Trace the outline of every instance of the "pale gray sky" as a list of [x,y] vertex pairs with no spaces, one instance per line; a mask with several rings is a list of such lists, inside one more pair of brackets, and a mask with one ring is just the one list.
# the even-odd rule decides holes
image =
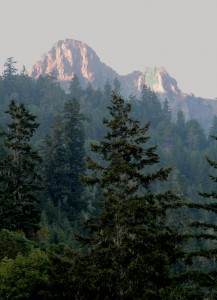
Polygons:
[[73,38],[84,42],[94,49],[102,61],[121,74],[126,74],[136,70],[144,71],[145,67],[164,66],[172,77],[176,79],[180,88],[185,92],[192,92],[197,96],[212,98],[217,97],[217,0],[60,0],[1,0],[0,7],[0,73],[2,73],[4,63],[7,58],[13,56],[19,63],[18,67],[25,65],[29,71],[33,64],[60,39]]

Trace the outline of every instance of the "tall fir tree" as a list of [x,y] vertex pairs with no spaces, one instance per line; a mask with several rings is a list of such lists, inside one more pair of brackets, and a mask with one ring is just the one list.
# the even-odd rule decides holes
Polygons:
[[85,163],[84,159],[85,155],[84,142],[85,136],[83,127],[83,123],[85,119],[84,115],[80,111],[80,103],[74,98],[71,100],[66,102],[65,105],[63,114],[64,130],[65,132],[64,137],[65,137],[64,141],[66,149],[66,153],[68,161],[67,177],[69,189],[70,193],[69,193],[66,205],[68,210],[73,214],[73,210],[76,212],[80,212],[82,208],[82,203],[81,198],[83,190],[83,184],[80,179],[80,175],[84,173],[85,169]]
[[212,136],[217,136],[217,116],[215,115],[213,119],[209,133],[209,134],[212,138]]
[[151,127],[152,125],[155,129],[157,125],[158,125],[162,118],[162,115],[161,104],[156,94],[152,91],[145,85],[144,85],[142,89],[141,98],[141,109],[143,113],[143,117],[145,120],[145,122],[151,122]]
[[198,150],[204,150],[207,145],[205,133],[204,131],[197,120],[189,120],[186,124],[185,142],[188,148],[189,149],[193,151]]
[[30,141],[39,124],[35,121],[36,117],[29,112],[22,103],[17,104],[12,100],[6,113],[8,113],[11,119],[11,121],[8,126],[9,130],[1,132],[5,148],[8,151],[0,156],[0,227],[12,230],[21,230],[26,233],[27,236],[32,236],[39,226],[38,226],[40,219],[40,213],[38,209],[38,199],[35,193],[41,189],[40,178],[37,169],[41,161],[41,159],[37,152],[32,147]]
[[186,124],[185,117],[183,111],[179,110],[177,114],[176,129],[178,137],[179,135],[181,139],[183,141],[185,141],[186,135]]
[[172,118],[172,114],[168,99],[166,97],[163,103],[162,112],[162,120],[167,124],[169,124],[171,122]]
[[[197,290],[199,295],[201,295],[201,299],[208,299],[212,300],[216,299],[217,291],[217,271],[216,267],[217,249],[217,226],[216,222],[217,204],[217,194],[216,189],[215,187],[210,191],[200,192],[199,195],[203,197],[205,201],[200,201],[200,203],[193,203],[188,206],[198,208],[203,211],[202,217],[191,224],[195,230],[196,246],[192,250],[189,256],[189,258],[192,264],[192,270],[189,274],[191,281],[197,282]],[[217,177],[216,173],[217,167],[217,163],[216,159],[206,157],[209,165],[213,172],[209,175],[214,187],[217,182]],[[216,143],[217,140],[217,136],[212,136]]]
[[79,100],[83,93],[82,87],[81,87],[79,79],[77,76],[78,75],[74,75],[74,77],[70,84],[69,90],[70,94],[70,99],[75,98]]
[[45,180],[46,186],[46,191],[48,196],[52,201],[54,205],[59,207],[63,206],[64,200],[67,196],[67,190],[66,179],[67,170],[66,166],[67,162],[66,151],[64,144],[64,131],[62,117],[60,116],[56,116],[52,129],[52,133],[45,136],[41,149],[42,155],[44,161],[43,166],[43,176]]
[[170,272],[178,257],[183,255],[179,248],[179,243],[185,238],[167,225],[167,209],[180,206],[180,201],[178,197],[169,191],[158,193],[153,191],[153,184],[167,180],[170,169],[164,168],[156,170],[152,169],[159,161],[159,157],[156,152],[156,147],[145,146],[149,139],[147,132],[149,128],[149,122],[145,127],[141,127],[139,122],[130,117],[131,105],[123,100],[119,95],[113,94],[111,107],[109,109],[111,120],[104,120],[108,131],[104,139],[97,144],[92,144],[92,150],[100,155],[104,163],[95,162],[91,158],[87,159],[90,174],[82,178],[87,185],[93,186],[97,183],[103,193],[100,201],[101,213],[87,222],[87,228],[93,236],[84,240],[91,246],[91,253],[89,257],[88,277],[91,277],[90,296],[96,299],[169,299],[170,290],[173,280]]
[[85,171],[85,163],[84,158],[85,154],[84,143],[84,132],[83,125],[84,117],[82,113],[81,115],[79,102],[74,98],[65,103],[64,110],[62,116],[57,117],[50,136],[49,134],[44,140],[43,153],[44,161],[44,177],[47,189],[47,192],[54,205],[61,207],[72,223],[76,215],[80,213],[83,208],[82,199],[83,185],[80,180],[80,175]]
[[112,87],[111,83],[107,80],[104,86],[103,93],[103,95],[105,99],[106,103],[109,102],[110,102],[112,93]]
[[4,70],[2,75],[3,75],[2,77],[4,81],[3,82],[3,88],[4,94],[5,94],[10,97],[12,94],[16,93],[17,85],[17,69],[15,66],[17,62],[15,61],[13,57],[9,57],[6,61],[4,65]]
[[119,80],[118,80],[116,76],[115,79],[113,81],[113,89],[116,94],[120,95],[121,93],[121,84]]
[[4,65],[5,68],[3,72],[3,77],[6,78],[10,78],[17,74],[17,67],[16,69],[15,64],[18,62],[16,62],[13,57],[9,57],[6,61]]

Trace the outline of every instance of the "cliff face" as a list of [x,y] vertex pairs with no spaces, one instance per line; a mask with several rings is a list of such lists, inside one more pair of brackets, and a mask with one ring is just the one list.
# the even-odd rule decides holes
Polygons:
[[181,92],[178,88],[175,79],[171,78],[167,72],[163,67],[159,68],[148,68],[143,72],[135,71],[130,74],[121,76],[110,67],[101,62],[99,58],[94,51],[94,50],[84,43],[80,41],[67,39],[63,41],[59,41],[50,51],[42,56],[41,60],[35,63],[30,73],[30,77],[37,78],[40,76],[44,76],[47,74],[53,74],[61,82],[67,82],[72,81],[75,73],[80,80],[83,87],[89,83],[96,88],[103,88],[107,80],[112,81],[116,78],[121,82],[123,93],[127,96],[130,94],[138,94],[141,90],[144,83],[146,83],[154,92],[161,94],[166,94],[170,93],[181,94]]
[[90,83],[96,88],[104,85],[107,79],[113,79],[119,75],[113,70],[100,61],[99,57],[96,54],[91,48],[84,43],[79,41],[66,39],[68,40],[59,41],[48,53],[44,54],[40,61],[35,63],[30,73],[30,77],[37,78],[40,76],[44,76],[47,74],[52,74],[61,82],[67,82],[73,80],[75,73],[80,80],[82,85],[84,86]]
[[116,77],[120,81],[123,95],[127,97],[131,94],[139,96],[144,83],[154,91],[162,101],[167,97],[170,103],[172,110],[175,116],[179,109],[183,110],[187,119],[198,118],[201,123],[204,127],[208,128],[215,114],[217,114],[217,101],[213,100],[197,98],[192,94],[185,94],[178,88],[177,81],[168,74],[164,67],[145,68],[144,72],[139,71],[135,71],[127,75],[120,75],[110,67],[100,61],[100,58],[96,55],[95,51],[83,42],[71,39],[66,39],[58,42],[48,53],[44,54],[40,60],[35,63],[29,75],[34,78],[38,78],[40,76],[44,76],[48,74],[53,74],[60,82],[63,88],[67,91],[70,81],[73,80],[75,74],[79,79],[82,86],[85,87],[90,83],[93,87],[102,89],[107,81],[113,82]]

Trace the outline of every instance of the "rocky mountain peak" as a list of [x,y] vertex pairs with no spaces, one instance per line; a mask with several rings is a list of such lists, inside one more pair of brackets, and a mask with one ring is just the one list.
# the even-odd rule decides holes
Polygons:
[[156,67],[152,68],[148,67],[146,68],[144,73],[145,75],[145,79],[146,85],[150,87],[155,93],[162,94],[174,93],[176,95],[181,95],[182,93],[180,89],[179,89],[177,85],[177,81],[169,75],[169,74],[163,66],[161,67]]
[[103,64],[92,48],[91,48],[83,42],[77,40],[71,39],[65,39],[67,40],[62,40],[55,44],[49,52],[43,55],[41,59],[33,66],[32,70],[29,75],[32,77],[37,79],[40,75],[44,76],[48,74],[53,74],[59,81],[63,82],[67,82],[73,79],[75,74],[80,78],[82,86],[90,82],[94,87],[97,87],[97,82],[102,81],[106,82],[106,79],[103,77],[109,77],[108,75],[112,74],[114,78],[115,71]]
[[146,67],[143,72],[139,71],[135,71],[127,75],[120,75],[110,67],[100,61],[100,59],[92,48],[91,48],[83,42],[72,39],[66,39],[58,42],[52,47],[50,51],[43,55],[41,59],[35,63],[30,74],[31,77],[36,78],[50,74],[54,75],[60,82],[63,88],[67,91],[71,80],[73,80],[75,74],[79,79],[82,86],[85,87],[89,83],[95,88],[103,89],[107,81],[113,82],[116,77],[121,82],[122,93],[125,98],[131,95],[139,96],[143,86],[145,84],[158,95],[160,100],[163,102],[166,96],[169,101],[173,114],[176,116],[178,110],[182,110],[184,113],[187,119],[198,118],[200,119],[203,126],[206,126],[217,112],[217,101],[197,98],[192,94],[185,94],[178,88],[177,81],[171,77],[164,67]]
[[154,68],[147,67],[144,72],[135,71],[127,75],[119,75],[111,68],[102,63],[93,49],[86,44],[84,42],[72,39],[68,39],[64,40],[61,40],[54,45],[49,52],[43,55],[41,59],[34,65],[30,74],[31,77],[36,78],[49,74],[53,74],[62,84],[62,86],[66,87],[69,81],[73,80],[75,73],[78,77],[82,85],[84,86],[90,83],[96,88],[103,88],[107,80],[112,81],[116,78],[120,81],[125,95],[136,94],[140,93],[144,83],[155,92],[161,95],[171,93],[179,94],[182,92],[178,89],[176,80],[171,77],[170,76],[164,67]]

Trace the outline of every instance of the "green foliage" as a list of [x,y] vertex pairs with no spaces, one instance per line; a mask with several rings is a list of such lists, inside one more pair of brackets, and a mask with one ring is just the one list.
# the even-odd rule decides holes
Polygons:
[[68,247],[60,243],[58,246],[52,246],[46,250],[34,249],[27,255],[18,254],[16,258],[13,259],[5,258],[0,262],[0,299],[39,299],[43,300],[48,299],[87,299],[88,295],[87,292],[90,281],[89,279],[85,277],[87,265],[82,260],[80,256],[76,254]]
[[172,118],[172,113],[170,107],[169,102],[167,98],[166,97],[163,103],[162,112],[162,117],[163,121],[167,123],[167,125],[171,122]]
[[45,298],[46,288],[49,282],[49,270],[50,264],[49,259],[46,253],[38,249],[32,250],[28,256],[24,256],[20,254],[13,260],[8,258],[3,259],[0,264],[0,299],[40,299],[50,299],[46,296]]
[[31,114],[25,107],[23,103],[17,104],[12,100],[7,111],[11,118],[11,121],[8,126],[9,130],[6,132],[2,132],[3,140],[7,153],[0,156],[0,165],[1,169],[0,174],[0,228],[5,228],[11,230],[22,230],[30,237],[38,228],[40,216],[37,206],[38,201],[35,193],[41,189],[39,182],[40,181],[40,177],[36,169],[41,162],[41,159],[37,152],[31,147],[30,140],[39,125],[35,120],[36,117]]
[[80,82],[77,76],[75,75],[70,85],[69,92],[70,92],[69,95],[70,99],[76,98],[76,99],[80,100],[80,98],[84,93],[81,87]]
[[44,163],[44,170],[43,175],[47,189],[47,193],[49,197],[53,202],[53,203],[66,213],[71,222],[73,222],[76,214],[80,213],[83,208],[81,199],[83,190],[83,186],[79,178],[80,174],[84,172],[85,167],[84,158],[85,153],[84,148],[84,134],[83,125],[84,117],[80,112],[80,106],[77,100],[74,97],[73,99],[65,103],[63,114],[62,116],[57,117],[51,135],[47,135],[44,141],[43,153]]
[[54,244],[63,243],[68,245],[72,247],[73,248],[77,247],[77,243],[75,242],[74,235],[76,230],[78,230],[78,226],[79,226],[76,222],[72,225],[69,221],[64,212],[63,212],[58,208],[60,207],[56,207],[50,202],[45,205],[45,203],[43,204],[43,208],[40,225],[40,230],[38,230],[36,234],[37,238],[37,239],[41,244],[45,244],[49,243]]
[[162,193],[153,193],[153,183],[167,180],[170,169],[162,168],[155,170],[151,168],[159,162],[159,157],[156,153],[156,147],[145,146],[149,139],[146,134],[149,128],[149,124],[142,128],[139,122],[130,117],[131,107],[129,103],[125,103],[121,97],[113,93],[112,104],[109,108],[111,120],[103,120],[107,127],[108,131],[104,139],[97,144],[92,144],[92,150],[102,156],[104,164],[98,163],[88,157],[88,168],[92,171],[90,175],[83,178],[84,183],[91,185],[98,184],[102,190],[103,197],[101,198],[100,205],[102,210],[98,217],[90,219],[87,224],[88,228],[93,235],[89,242],[92,250],[90,257],[89,275],[92,279],[92,285],[95,299],[161,299],[159,291],[168,287],[171,281],[170,274],[173,265],[181,254],[179,244],[184,237],[168,227],[166,217],[167,209],[180,206],[180,199],[169,191]]
[[5,69],[3,73],[3,77],[6,78],[10,78],[14,76],[15,74],[16,76],[17,71],[16,67],[14,65],[16,64],[16,60],[15,62],[13,57],[11,57],[7,59],[4,65]]
[[217,117],[216,115],[213,119],[213,120],[210,130],[209,135],[212,136],[216,136],[217,134]]
[[188,144],[188,149],[193,150],[191,151],[200,150],[204,150],[206,146],[206,139],[204,131],[200,126],[197,120],[189,120],[186,124],[186,139],[185,139],[187,146]]
[[[217,228],[216,223],[216,202],[217,194],[214,188],[211,192],[207,192],[199,193],[204,199],[199,202],[189,203],[189,207],[196,208],[200,211],[195,219],[191,224],[194,231],[194,235],[192,237],[192,246],[189,250],[188,260],[191,264],[191,268],[188,275],[191,281],[195,286],[195,295],[201,295],[204,297],[201,299],[215,299],[217,291],[216,282],[217,277],[216,266],[216,260],[217,250],[216,246],[217,238],[216,232]],[[209,158],[206,158],[209,164],[213,171],[216,171],[217,167],[216,161]],[[215,183],[217,182],[216,172],[212,172],[209,176],[211,180]],[[213,136],[214,139],[217,140],[217,138]]]
[[[140,106],[142,106],[142,110],[140,107],[140,109],[143,115],[142,117],[144,118],[145,122],[151,122],[151,125],[155,128],[161,120],[162,118],[162,110],[160,102],[155,93],[150,90],[146,85],[144,85],[142,91],[141,95]],[[165,113],[165,108],[164,111]]]
[[82,207],[80,207],[81,202],[81,198],[83,187],[79,177],[84,172],[85,168],[84,158],[85,154],[84,147],[84,138],[83,121],[85,120],[84,116],[80,112],[80,106],[77,100],[74,97],[72,100],[65,103],[63,117],[65,134],[64,139],[67,154],[68,164],[68,170],[67,177],[70,193],[67,200],[66,205],[67,209],[73,214],[73,210],[80,212]]
[[[217,147],[214,139],[208,142],[197,120],[185,120],[183,112],[178,112],[176,123],[174,123],[167,99],[161,104],[155,94],[145,86],[140,100],[133,96],[129,97],[133,108],[129,113],[147,129],[152,137],[151,141],[147,139],[143,145],[144,149],[152,148],[151,144],[157,144],[156,163],[144,167],[150,176],[162,167],[171,166],[174,171],[169,174],[169,181],[163,182],[167,188],[190,202],[196,201],[195,209],[180,208],[176,210],[163,208],[161,216],[156,207],[148,211],[148,200],[154,206],[156,195],[163,195],[165,190],[160,179],[153,184],[151,176],[149,189],[141,185],[138,190],[138,198],[132,205],[130,199],[136,195],[137,180],[132,179],[136,173],[132,166],[137,162],[135,158],[128,161],[132,151],[139,159],[138,146],[130,147],[124,138],[118,142],[113,136],[109,141],[104,139],[110,123],[100,124],[103,118],[109,119],[108,106],[112,107],[111,98],[112,85],[119,95],[122,89],[117,79],[111,84],[107,82],[103,91],[93,89],[90,84],[86,89],[82,88],[77,77],[72,81],[68,96],[64,93],[54,76],[39,77],[36,81],[27,76],[25,68],[18,74],[15,59],[9,58],[4,65],[5,69],[0,79],[0,105],[1,131],[10,132],[6,127],[9,122],[8,115],[4,113],[13,98],[17,104],[20,100],[37,116],[41,125],[31,138],[31,142],[35,142],[35,146],[39,145],[46,134],[44,145],[44,163],[40,168],[46,176],[47,194],[37,195],[37,188],[33,194],[36,200],[40,199],[41,221],[38,228],[39,214],[35,208],[36,201],[32,202],[33,215],[25,213],[12,205],[12,177],[5,170],[21,173],[20,163],[15,166],[11,149],[7,148],[2,137],[0,144],[1,181],[0,186],[0,212],[5,211],[4,218],[0,218],[1,227],[16,230],[15,223],[31,226],[36,233],[35,237],[43,249],[50,243],[56,244],[63,242],[80,251],[85,251],[73,240],[74,233],[80,231],[80,220],[86,220],[90,213],[96,215],[104,209],[106,201],[101,207],[95,201],[107,199],[106,214],[89,222],[91,228],[90,233],[94,235],[91,262],[74,255],[69,248],[61,247],[45,254],[49,257],[49,280],[39,287],[40,294],[30,297],[38,299],[81,299],[110,298],[119,290],[125,291],[119,298],[140,299],[143,292],[143,297],[157,299],[201,299],[204,290],[199,287],[210,286],[207,291],[215,291],[216,287],[215,281],[216,277],[214,272],[216,255],[215,245],[216,221],[215,193],[216,173],[214,173]],[[177,281],[172,284],[163,280],[156,297],[155,286],[150,284],[151,280],[167,276],[171,267],[171,258],[175,252],[168,253],[168,247],[175,248],[176,231],[171,231],[166,249],[165,239],[161,240],[160,236],[166,222],[168,226],[184,232],[189,222],[195,221],[190,233],[199,235],[197,239],[193,239],[185,246],[189,253],[194,250],[189,259],[193,265],[189,269],[197,269],[183,280],[189,288]],[[83,123],[85,135],[79,133],[81,145],[85,142],[86,151],[90,156],[95,182],[100,178],[100,173],[106,172],[103,180],[99,180],[100,188],[95,185],[92,193],[90,188],[84,191],[78,180],[78,174],[84,171],[83,159],[84,149],[74,151],[79,143],[69,147],[71,135],[69,125],[68,138],[65,133],[66,123],[70,124],[69,118],[63,113],[65,101],[74,97],[78,98],[80,114],[87,116],[88,122]],[[21,233],[0,230],[0,249],[1,258],[6,256],[15,260],[18,253],[22,253],[23,262],[28,260],[32,245]],[[150,241],[154,237],[160,241],[153,244],[147,242],[147,249],[154,253],[156,248],[156,256],[148,255],[143,249],[143,234],[135,224],[137,217],[143,222],[145,210],[147,223],[154,216],[160,216],[158,220],[163,222],[158,237],[154,234],[160,224],[145,224],[146,234]],[[69,172],[67,156],[73,152],[77,162],[81,161],[81,169],[74,178],[74,172]],[[103,140],[92,148],[97,151],[91,153],[89,144],[91,140]],[[216,117],[208,134],[216,136]],[[145,194],[147,206],[137,206],[138,202]],[[16,279],[11,272],[12,280],[7,279],[10,287],[16,286]],[[34,185],[29,185],[23,176],[18,176],[24,185],[35,189]],[[152,274],[150,270],[152,266],[163,275]],[[198,196],[198,190],[203,190],[206,200]],[[205,152],[209,158],[210,165],[206,164],[204,157]],[[94,229],[100,225],[102,230],[95,235]],[[207,293],[206,299],[215,299],[213,295]],[[22,275],[31,287],[31,279]],[[206,175],[209,171],[212,175],[211,182]],[[75,218],[74,211],[80,215],[79,221]],[[152,234],[147,234],[152,225],[154,229]],[[72,104],[68,109],[77,113]],[[109,143],[113,138],[115,143],[111,148]],[[88,204],[88,212],[81,212]],[[200,277],[197,270],[198,266],[202,270]],[[146,127],[147,121],[151,121],[150,128]],[[166,201],[157,198],[161,205]],[[28,155],[21,151],[25,160]],[[142,251],[135,256],[140,246]],[[64,211],[71,218],[70,223]],[[177,246],[183,238],[177,239]],[[109,158],[113,161],[109,168]],[[118,235],[121,245],[117,245]],[[128,220],[132,212],[134,217]],[[192,287],[196,295],[191,294]],[[162,157],[160,162],[157,153]],[[147,261],[143,260],[144,252]],[[88,254],[90,249],[84,248]],[[174,270],[180,269],[179,264]],[[126,184],[128,178],[131,184]],[[204,270],[210,273],[204,275]],[[10,186],[5,184],[10,181]],[[122,206],[117,206],[120,201]],[[156,262],[161,262],[159,267]]]
[[66,149],[64,143],[65,143],[63,133],[64,129],[62,119],[59,115],[55,119],[55,121],[51,135],[46,135],[43,142],[42,155],[44,163],[43,164],[44,168],[43,169],[43,176],[46,187],[47,194],[48,196],[56,206],[62,206],[63,203],[66,197],[67,191],[66,177],[67,175],[67,156]]
[[50,290],[49,297],[53,299],[78,299],[80,300],[93,299],[89,293],[89,287],[92,279],[86,276],[88,266],[81,256],[79,254],[75,254],[70,248],[60,243],[58,246],[51,248],[49,252],[49,259],[52,266],[50,276]]
[[33,245],[22,233],[18,232],[13,232],[3,229],[0,232],[0,260],[1,260],[5,257],[14,259],[17,255],[18,253],[25,254],[29,253],[30,251],[33,247]]
[[185,120],[184,113],[182,111],[178,111],[177,115],[176,128],[178,134],[183,141],[185,140],[185,131],[186,127],[185,125],[186,121]]

